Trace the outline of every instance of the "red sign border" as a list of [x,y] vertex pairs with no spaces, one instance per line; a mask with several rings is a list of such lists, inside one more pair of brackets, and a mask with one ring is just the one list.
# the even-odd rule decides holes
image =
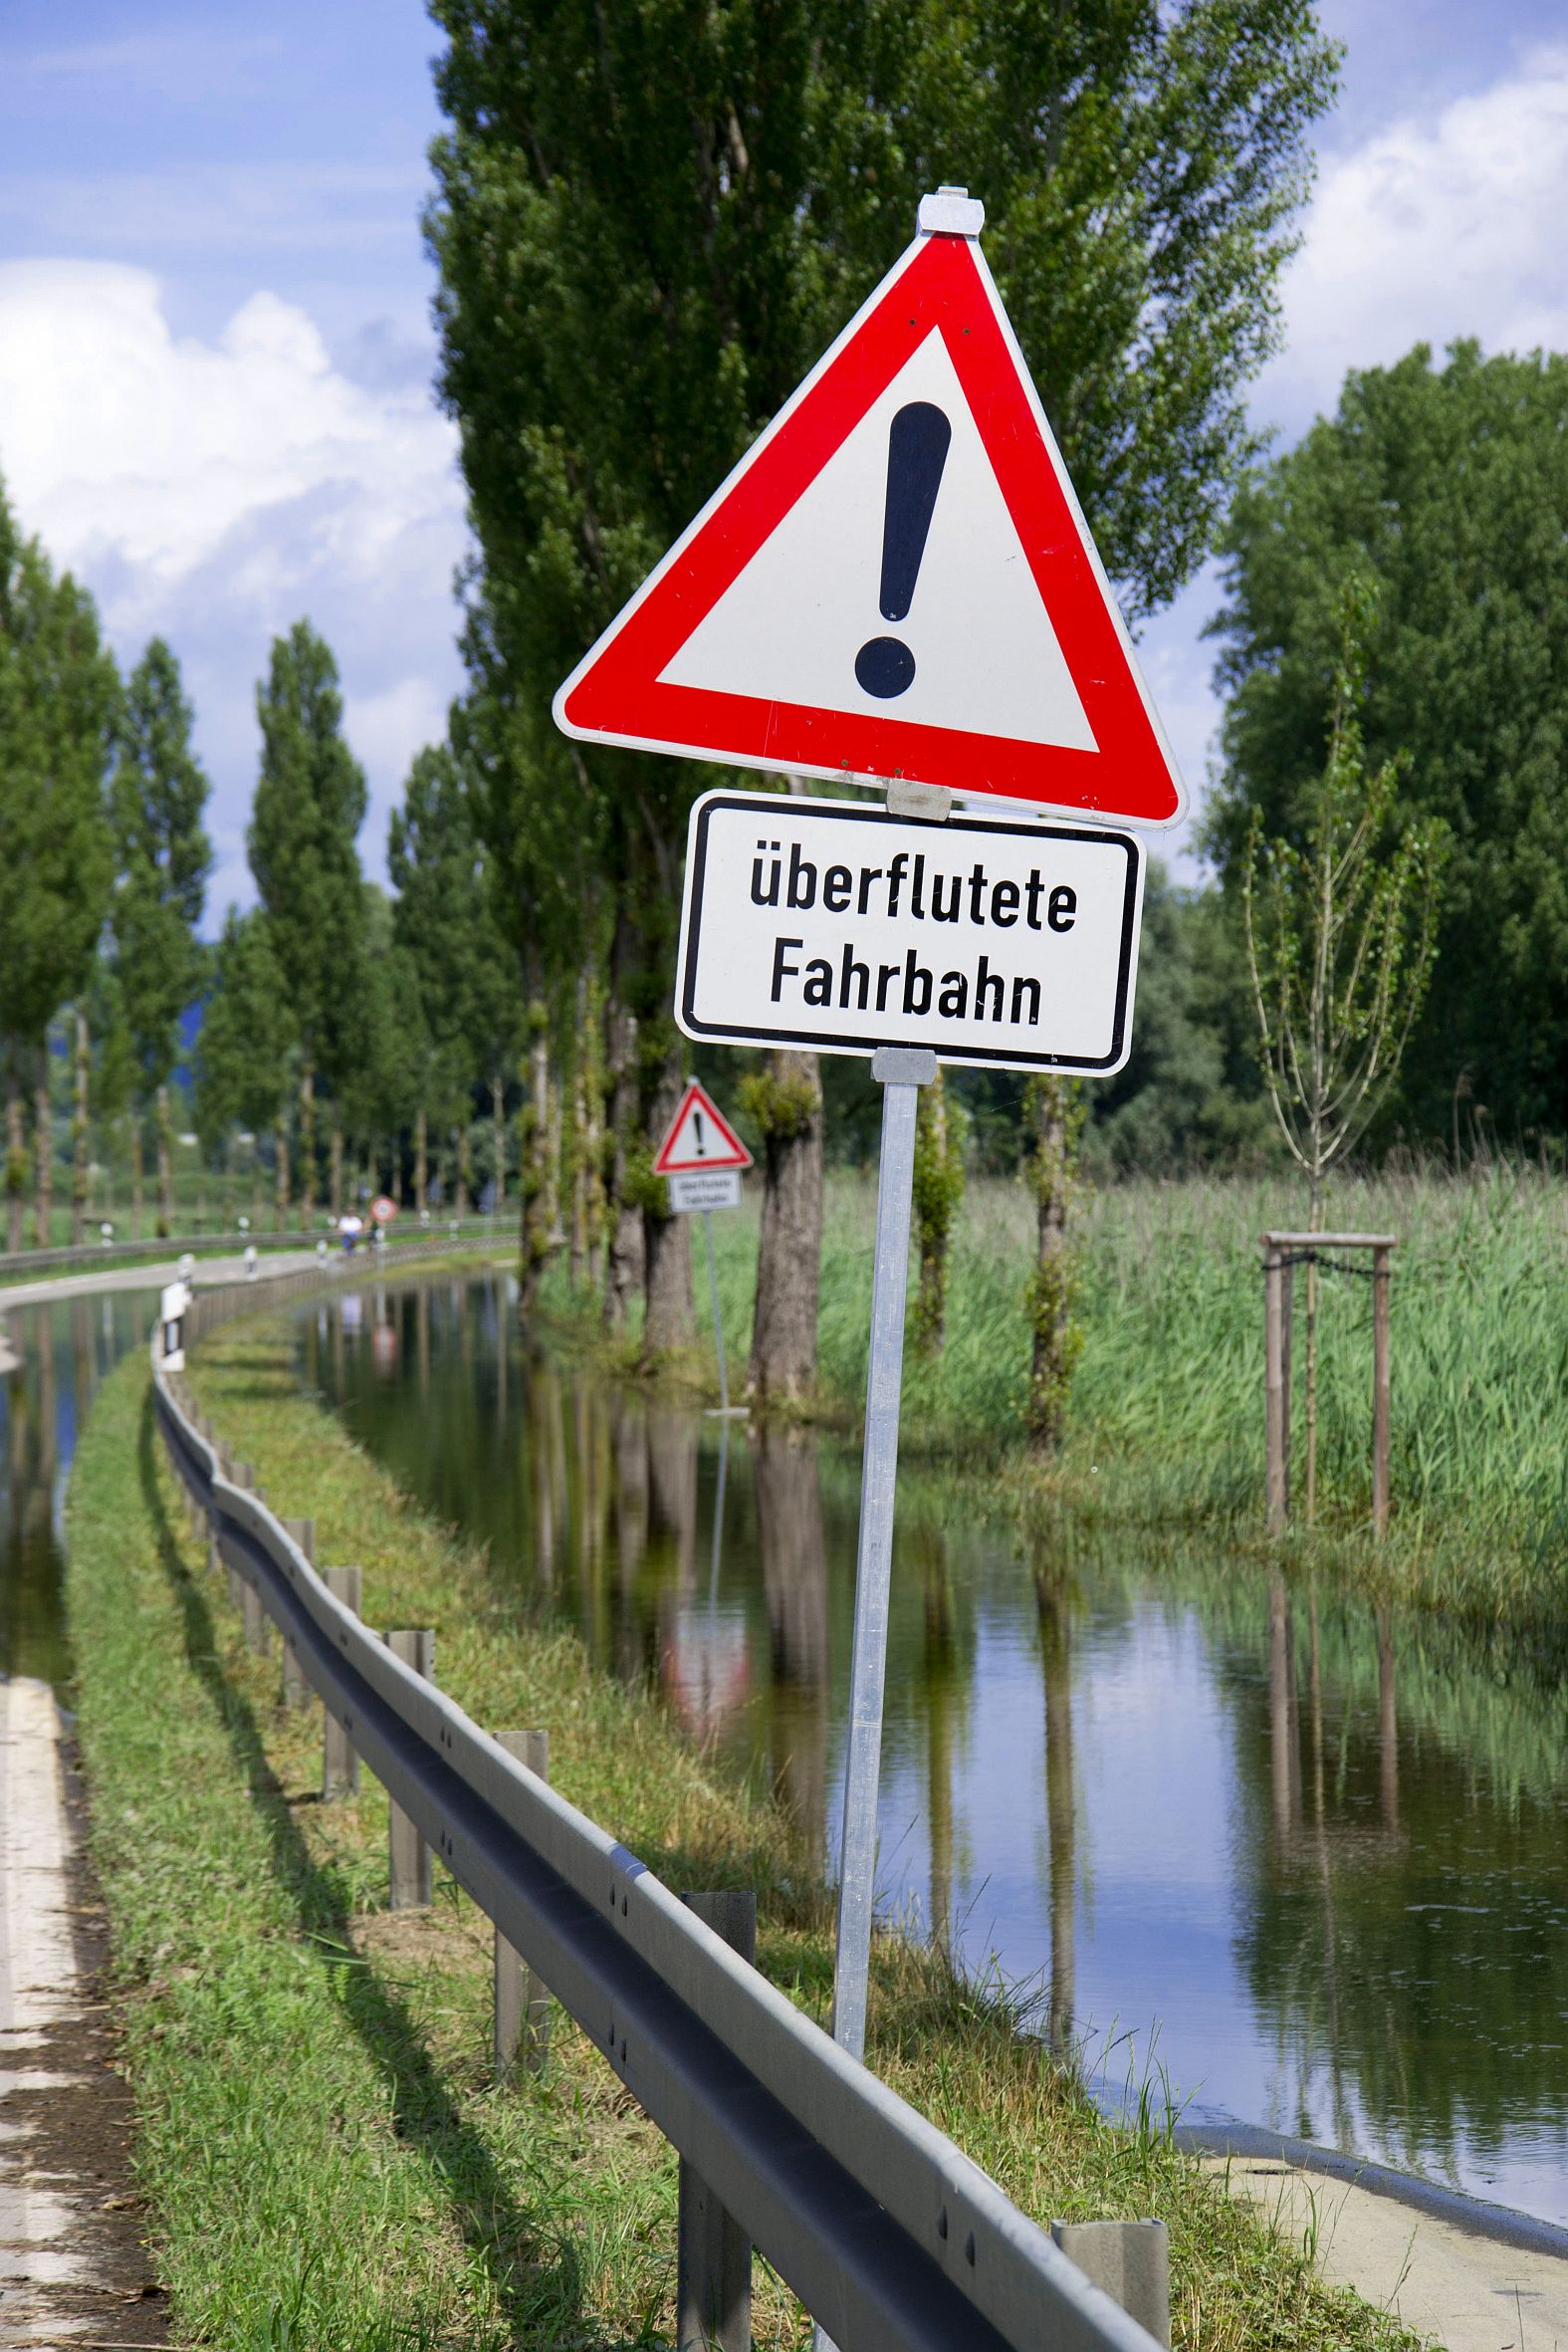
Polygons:
[[[556,699],[556,722],[578,739],[656,748],[790,773],[868,781],[899,778],[1130,822],[1168,825],[1185,814],[1184,796],[1109,588],[979,248],[966,237],[938,233],[920,238],[563,687]],[[1089,752],[919,724],[885,713],[843,713],[661,682],[660,674],[932,330],[940,333],[966,394],[1099,749]]]
[[[754,1165],[753,1157],[699,1080],[690,1079],[654,1160],[653,1173],[658,1176],[693,1173],[744,1170]],[[732,1155],[721,1159],[706,1155],[697,1159],[674,1161],[667,1156],[690,1109],[698,1105],[711,1118]]]

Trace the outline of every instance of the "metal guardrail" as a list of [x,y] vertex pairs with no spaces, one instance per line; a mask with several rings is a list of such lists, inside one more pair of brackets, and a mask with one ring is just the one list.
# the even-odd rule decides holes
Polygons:
[[[626,2087],[684,2158],[721,2189],[726,2209],[844,2352],[1153,2352],[1157,2340],[1109,2298],[950,2141],[834,2042],[696,1917],[636,1856],[530,1771],[337,1600],[261,1499],[223,1477],[217,1448],[200,1433],[161,1357],[161,1334],[152,1344],[157,1416],[173,1467],[208,1524],[223,1561],[249,1583],[332,1716],[440,1859],[589,2035]],[[221,1287],[197,1297],[185,1327],[188,1340],[257,1301],[257,1283]],[[272,1296],[302,1294],[323,1279],[313,1269],[267,1282]]]
[[[260,1250],[309,1249],[324,1240],[336,1259],[339,1249],[336,1235],[322,1227],[263,1233],[242,1232],[206,1233],[158,1239],[64,1246],[0,1254],[0,1285],[9,1275],[41,1275],[77,1269],[85,1271],[147,1259],[173,1259],[188,1251],[200,1264],[203,1256],[238,1256],[250,1245]],[[405,1261],[413,1254],[441,1254],[453,1248],[507,1246],[513,1237],[513,1227],[474,1219],[459,1221],[457,1233],[420,1230],[387,1243],[387,1263]]]

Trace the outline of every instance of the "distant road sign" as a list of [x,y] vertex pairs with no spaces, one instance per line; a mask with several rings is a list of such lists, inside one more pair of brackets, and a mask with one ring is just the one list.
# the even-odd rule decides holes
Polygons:
[[676,1173],[669,1177],[670,1206],[676,1214],[705,1213],[715,1210],[738,1208],[741,1204],[741,1170],[732,1168],[706,1172]]
[[676,1000],[677,1024],[694,1039],[870,1055],[883,1046],[927,1047],[944,1060],[1003,1067],[1056,1067],[1105,1074],[1120,1067],[1128,1056],[1143,878],[1142,845],[1120,832],[965,816],[938,824],[891,818],[857,803],[718,792],[700,798],[692,811]]
[[1182,784],[1109,585],[979,243],[984,208],[961,191],[943,191],[921,204],[920,233],[854,319],[556,696],[556,722],[569,735],[759,768],[872,784],[900,779],[1116,820],[1169,824],[1184,813]]
[[739,1170],[752,1165],[752,1156],[700,1082],[689,1081],[655,1159],[653,1173],[667,1177],[684,1172],[712,1172],[727,1169]]

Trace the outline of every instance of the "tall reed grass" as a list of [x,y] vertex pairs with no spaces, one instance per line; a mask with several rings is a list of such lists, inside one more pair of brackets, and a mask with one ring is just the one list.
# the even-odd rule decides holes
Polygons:
[[[1398,1556],[1415,1575],[1428,1554],[1463,1552],[1476,1582],[1467,1604],[1495,1616],[1540,1609],[1568,1587],[1568,1183],[1532,1168],[1497,1166],[1456,1177],[1421,1172],[1342,1180],[1326,1207],[1329,1228],[1396,1235],[1392,1292],[1393,1477]],[[1260,1523],[1263,1467],[1261,1232],[1304,1223],[1300,1190],[1282,1181],[1207,1177],[1164,1183],[1135,1179],[1086,1196],[1074,1217],[1078,1311],[1084,1338],[1053,1483],[1059,1491],[1147,1525],[1220,1521],[1238,1529]],[[986,1470],[1021,1456],[1028,1341],[1023,1295],[1033,1249],[1033,1204],[1021,1183],[972,1183],[955,1231],[946,1345],[938,1358],[907,1360],[904,1425],[905,1453]],[[1357,1274],[1326,1272],[1320,1282],[1320,1469],[1323,1527],[1336,1536],[1359,1535],[1371,1518],[1371,1283]],[[818,1332],[823,1407],[847,1421],[859,1414],[865,1377],[875,1198],[874,1178],[846,1175],[830,1179]],[[742,1364],[749,1344],[756,1256],[755,1215],[716,1219],[727,1345]],[[1304,1374],[1304,1279],[1296,1282],[1295,1465],[1299,1482]]]

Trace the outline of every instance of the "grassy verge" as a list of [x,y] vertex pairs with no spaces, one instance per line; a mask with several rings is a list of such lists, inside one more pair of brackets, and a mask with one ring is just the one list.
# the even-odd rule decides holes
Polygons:
[[[1027,1458],[1022,1424],[1029,1341],[1022,1297],[1032,1256],[1033,1204],[1021,1183],[973,1183],[955,1226],[946,1346],[937,1357],[907,1362],[903,1441],[906,1458],[986,1473],[976,1493],[1000,1506],[1149,1529],[1199,1528],[1264,1550],[1261,1231],[1299,1226],[1304,1206],[1288,1183],[1216,1178],[1164,1184],[1133,1180],[1088,1197],[1074,1216],[1081,1345],[1061,1454],[1046,1468]],[[1326,1208],[1330,1226],[1398,1235],[1393,1290],[1393,1531],[1384,1545],[1371,1540],[1371,1284],[1347,1274],[1322,1278],[1320,1309],[1320,1526],[1269,1549],[1472,1621],[1542,1631],[1560,1625],[1568,1565],[1568,1494],[1562,1439],[1568,1405],[1568,1337],[1549,1305],[1568,1270],[1568,1185],[1527,1167],[1452,1178],[1417,1175],[1342,1180]],[[869,1177],[829,1179],[819,1326],[821,1412],[851,1426],[862,1411],[875,1190]],[[750,1344],[756,1262],[756,1209],[714,1220],[728,1350],[743,1364]],[[589,1302],[573,1299],[558,1274],[547,1297],[565,1325],[587,1335],[597,1327]],[[1300,1477],[1304,1380],[1304,1275],[1297,1276],[1295,1472]]]
[[[628,2346],[667,2339],[673,2287],[674,2161],[594,2052],[560,2019],[544,2081],[499,2091],[488,2079],[489,1930],[447,1880],[428,1915],[385,1913],[385,1801],[368,1786],[355,1806],[320,1806],[317,1725],[277,1705],[277,1663],[251,1658],[184,1529],[152,1431],[144,1367],[130,1362],[102,1391],[72,1477],[70,1600],[97,1844],[128,2023],[142,2185],[156,2216],[158,2260],[185,2338],[237,2347]],[[727,1783],[687,1749],[655,1700],[594,1672],[574,1637],[538,1627],[492,1579],[485,1556],[420,1516],[322,1410],[295,1394],[287,1330],[256,1321],[233,1326],[202,1349],[193,1375],[204,1403],[280,1510],[316,1516],[320,1557],[361,1561],[370,1622],[434,1625],[439,1679],[481,1722],[549,1725],[557,1783],[678,1885],[754,1884],[761,1904],[761,1966],[817,2013],[829,1984],[827,1912],[779,1812]],[[1040,2217],[1162,2213],[1172,2228],[1179,2343],[1216,2348],[1408,2348],[1414,2340],[1359,2301],[1315,2284],[1303,2259],[1216,2191],[1158,2128],[1112,2130],[1025,2034],[1006,1998],[976,1995],[923,1954],[891,1938],[879,1947],[871,2061]],[[758,2344],[801,2344],[804,2320],[775,2280],[760,2281]]]

